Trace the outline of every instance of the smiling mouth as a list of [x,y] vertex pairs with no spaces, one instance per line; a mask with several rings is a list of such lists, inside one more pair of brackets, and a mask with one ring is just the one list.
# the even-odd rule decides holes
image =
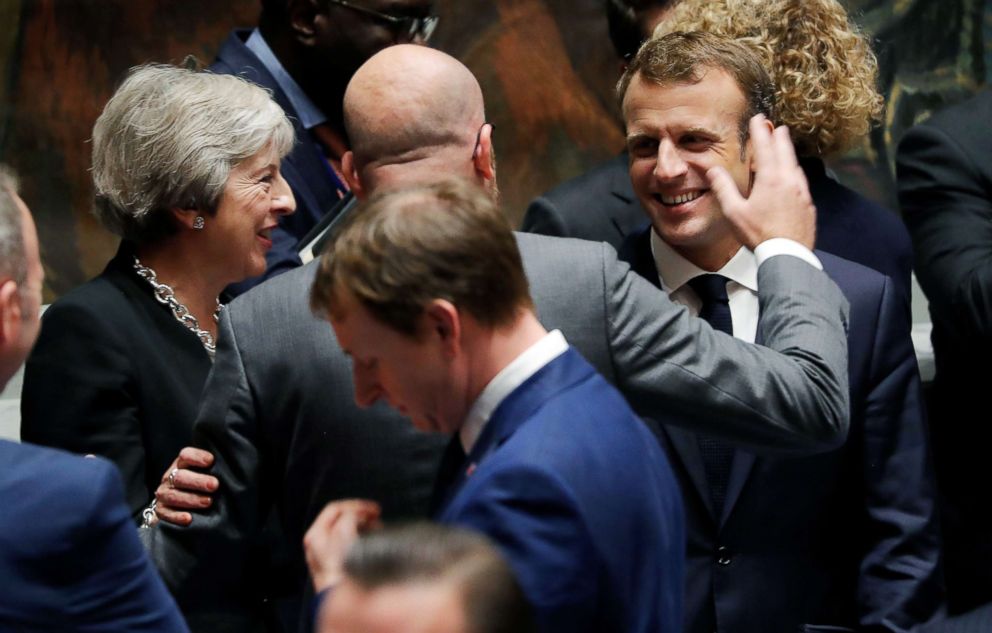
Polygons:
[[271,243],[271,232],[274,227],[268,227],[257,232],[256,235],[258,237]]
[[699,198],[708,190],[696,190],[672,196],[668,196],[663,194],[655,194],[654,198],[666,206],[675,206],[687,203]]

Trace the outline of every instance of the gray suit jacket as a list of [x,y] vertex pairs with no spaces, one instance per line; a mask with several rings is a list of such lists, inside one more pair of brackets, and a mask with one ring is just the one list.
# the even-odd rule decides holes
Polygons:
[[[425,515],[444,439],[415,432],[407,421],[381,404],[361,411],[354,404],[349,360],[341,353],[330,325],[309,312],[309,291],[317,265],[313,263],[273,279],[232,302],[222,314],[217,354],[194,431],[194,444],[215,453],[214,473],[222,481],[211,510],[197,515],[189,529],[166,525],[155,530],[153,551],[166,581],[186,611],[239,609],[252,588],[275,575],[254,565],[251,553],[269,509],[275,505],[290,552],[287,584],[303,584],[305,577],[301,541],[306,528],[327,501],[350,497],[378,499],[387,518]],[[847,305],[837,287],[822,273],[792,257],[772,257],[758,270],[764,347],[753,346],[712,330],[617,260],[615,251],[606,244],[518,233],[518,240],[539,317],[546,327],[561,329],[570,343],[622,392],[641,415],[673,419],[764,452],[790,453],[828,449],[843,442],[848,424],[846,330]]]

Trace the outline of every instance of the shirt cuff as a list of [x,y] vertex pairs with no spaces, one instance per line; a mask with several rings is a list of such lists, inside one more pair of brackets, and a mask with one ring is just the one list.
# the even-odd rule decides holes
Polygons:
[[786,238],[773,238],[765,241],[760,244],[753,250],[759,267],[765,261],[773,256],[782,255],[789,255],[800,259],[822,271],[823,267],[821,262],[812,251],[796,241]]

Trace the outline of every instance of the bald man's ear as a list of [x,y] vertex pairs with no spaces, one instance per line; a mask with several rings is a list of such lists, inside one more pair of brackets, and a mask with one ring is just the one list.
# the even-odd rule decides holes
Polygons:
[[476,172],[484,181],[494,181],[496,176],[495,171],[495,162],[492,143],[492,135],[494,128],[493,124],[485,123],[480,130],[478,140],[473,155],[473,161]]
[[316,23],[320,10],[315,0],[287,0],[287,12],[290,27],[296,40],[307,46],[314,44],[316,33]]
[[3,346],[17,339],[22,322],[20,294],[17,284],[14,280],[9,278],[0,283],[0,346]]
[[366,197],[365,191],[355,164],[353,151],[348,150],[342,155],[341,162],[343,175],[350,190],[357,199],[362,200]]

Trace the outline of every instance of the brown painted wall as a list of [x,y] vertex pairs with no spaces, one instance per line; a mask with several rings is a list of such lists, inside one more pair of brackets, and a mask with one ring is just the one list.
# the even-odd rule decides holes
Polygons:
[[[114,249],[115,239],[97,225],[90,214],[92,190],[89,180],[89,134],[97,114],[128,67],[147,61],[180,61],[189,53],[209,62],[229,29],[254,23],[258,0],[0,0],[0,160],[13,164],[23,175],[24,196],[38,219],[47,278],[48,301],[100,271]],[[496,125],[496,147],[505,212],[517,223],[531,197],[617,153],[623,141],[611,92],[619,70],[608,41],[600,0],[437,0],[441,21],[434,44],[464,61],[478,75],[486,95],[489,120]],[[992,17],[983,0],[847,0],[860,23],[876,38],[889,105],[885,123],[866,145],[835,166],[845,182],[892,207],[891,151],[905,129],[941,104],[962,99],[985,81]]]

